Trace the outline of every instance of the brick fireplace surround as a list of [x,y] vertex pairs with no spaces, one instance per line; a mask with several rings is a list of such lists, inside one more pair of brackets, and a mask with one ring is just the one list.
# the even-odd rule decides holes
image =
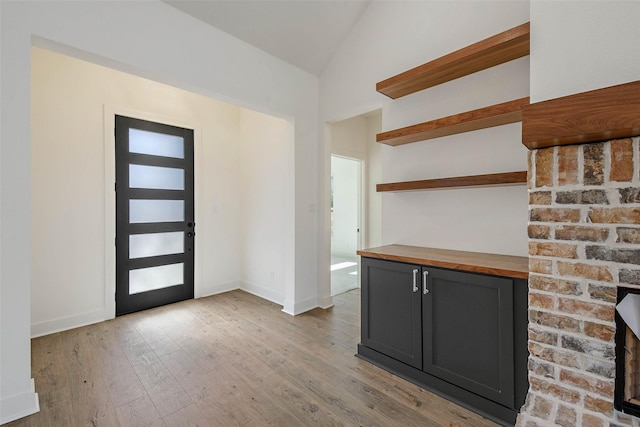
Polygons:
[[640,419],[616,411],[613,407],[615,368],[614,317],[617,285],[640,288],[640,186],[639,137],[595,143],[551,147],[529,151],[529,252],[530,258],[529,299],[529,394],[517,422],[517,426],[640,426]]
[[522,110],[523,144],[530,149],[528,160],[529,216],[528,234],[529,238],[529,391],[516,423],[518,427],[550,426],[554,425],[591,427],[640,426],[640,418],[614,410],[616,335],[615,309],[618,287],[640,288],[640,81],[628,83],[529,105]]

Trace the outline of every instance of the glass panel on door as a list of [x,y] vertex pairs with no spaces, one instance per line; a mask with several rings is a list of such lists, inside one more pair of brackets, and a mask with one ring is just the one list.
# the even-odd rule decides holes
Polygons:
[[129,167],[129,188],[135,188],[179,190],[184,190],[184,169],[130,164]]
[[129,129],[129,152],[134,153],[147,154],[151,155],[177,158],[184,159],[184,137],[137,129]]

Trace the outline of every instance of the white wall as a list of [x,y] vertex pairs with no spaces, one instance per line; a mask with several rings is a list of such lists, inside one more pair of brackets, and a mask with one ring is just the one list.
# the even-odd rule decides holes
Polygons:
[[293,165],[293,130],[287,121],[247,110],[243,110],[240,117],[239,171],[241,176],[237,187],[227,184],[240,200],[239,221],[239,234],[242,269],[242,288],[281,305],[285,295],[285,240],[281,237],[293,228],[288,213],[291,209],[287,196],[287,189],[293,178],[289,175]]
[[0,416],[3,421],[35,411],[37,407],[30,377],[30,306],[31,286],[30,263],[30,220],[31,212],[30,189],[30,67],[32,42],[94,62],[204,95],[230,101],[291,120],[295,126],[295,176],[287,197],[292,206],[287,221],[294,226],[283,236],[285,243],[285,312],[296,313],[320,305],[326,306],[331,301],[329,288],[319,290],[317,261],[318,157],[318,79],[158,1],[94,2],[35,1],[31,2],[0,2],[0,88],[1,94],[0,109],[0,277],[1,305]]
[[369,248],[380,246],[382,241],[382,194],[376,192],[376,185],[382,181],[381,144],[376,142],[376,135],[382,130],[382,115],[379,110],[367,115],[367,154],[368,152],[366,167],[366,207],[365,220],[367,233],[364,247]]
[[639,80],[640,76],[640,57],[636,54],[640,37],[640,1],[604,1],[531,1],[531,102],[537,102],[591,90]]
[[[115,171],[105,165],[105,155],[113,157],[113,139],[103,140],[104,128],[113,128],[103,121],[103,106],[123,114],[140,114],[153,120],[175,121],[196,127],[196,150],[195,199],[197,231],[195,277],[195,293],[197,297],[240,287],[245,255],[254,251],[270,253],[282,259],[285,245],[279,237],[289,225],[283,223],[287,208],[285,183],[291,178],[293,145],[292,127],[288,122],[135,76],[41,49],[33,48],[31,97],[32,103],[31,221],[32,335],[37,336],[113,317],[115,308],[109,303],[115,290],[112,273],[105,276],[105,271],[114,268],[113,261],[105,261],[111,250],[114,228],[105,229],[105,224],[115,222],[112,187],[104,182],[113,182]],[[283,281],[284,263],[271,261],[278,276],[278,290],[271,299],[282,305],[284,297]],[[278,244],[277,251],[268,251],[260,244],[263,237],[252,225],[260,220],[274,239],[263,239],[271,245]],[[249,181],[265,185],[263,191],[230,184]],[[252,241],[241,248],[246,229],[251,230]],[[271,186],[278,191],[277,203],[268,197]],[[250,271],[259,271],[265,276],[265,270],[250,267]],[[263,134],[265,139],[251,138]],[[242,204],[248,198],[250,205]]]
[[[529,58],[522,58],[394,101],[374,91],[376,82],[426,62],[529,20],[529,4],[525,2],[458,2],[372,2],[321,76],[321,116],[327,121],[337,120],[382,106],[382,130],[389,130],[526,96],[529,91]],[[517,255],[527,255],[527,191],[525,186],[388,193],[382,195],[382,244],[395,243]],[[388,182],[526,170],[526,149],[521,145],[520,124],[513,124],[489,129],[396,147],[381,146],[382,180]]]

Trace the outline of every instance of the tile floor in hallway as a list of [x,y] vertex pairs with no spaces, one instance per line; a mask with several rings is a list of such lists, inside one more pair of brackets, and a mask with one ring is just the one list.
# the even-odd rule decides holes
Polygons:
[[350,256],[346,256],[332,255],[331,260],[331,295],[338,295],[348,291],[359,287],[358,266],[358,258],[356,255]]

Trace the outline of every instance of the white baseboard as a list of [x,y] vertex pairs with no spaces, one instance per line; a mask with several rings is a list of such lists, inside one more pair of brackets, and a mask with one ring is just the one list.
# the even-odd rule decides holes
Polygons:
[[31,324],[31,337],[34,338],[41,336],[50,334],[104,321],[114,316],[113,315],[109,316],[103,309],[66,317]]
[[240,289],[259,297],[279,305],[283,305],[283,295],[270,289],[270,288],[253,283],[245,282],[241,282]]
[[323,309],[327,309],[334,306],[333,298],[330,294],[329,296],[321,297],[318,298],[318,306]]
[[318,300],[315,296],[306,300],[290,303],[292,302],[285,302],[284,307],[282,311],[286,313],[294,316],[311,310],[315,308],[319,307]]
[[195,290],[195,298],[201,298],[218,294],[242,288],[242,282],[238,281],[229,282],[220,284],[209,284],[198,286]]
[[4,424],[27,416],[36,413],[40,411],[39,404],[38,395],[35,391],[34,379],[31,379],[31,390],[21,394],[1,399],[0,402],[0,424]]

